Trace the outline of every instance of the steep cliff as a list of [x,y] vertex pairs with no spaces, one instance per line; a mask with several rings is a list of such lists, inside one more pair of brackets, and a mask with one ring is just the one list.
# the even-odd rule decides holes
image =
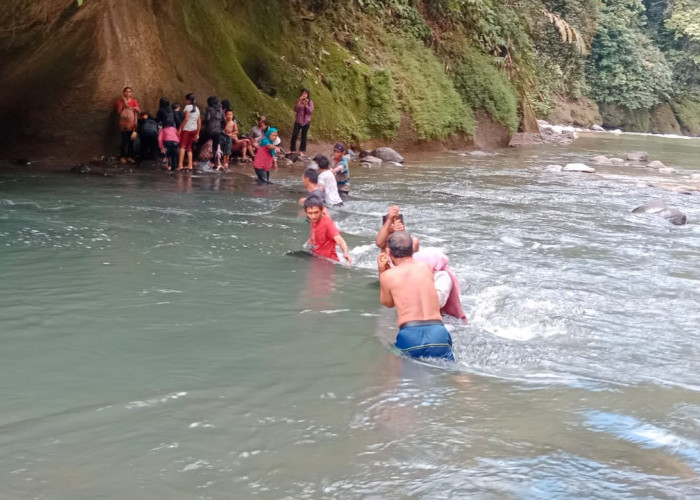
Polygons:
[[[302,86],[310,89],[317,108],[310,137],[317,139],[363,142],[374,140],[413,143],[448,139],[466,144],[478,133],[473,113],[484,105],[470,101],[443,59],[415,37],[385,30],[376,17],[356,8],[333,9],[323,4],[315,11],[313,2],[237,0],[86,0],[79,5],[75,0],[9,0],[12,4],[0,17],[0,105],[5,119],[0,122],[0,150],[26,155],[113,154],[116,142],[116,121],[112,106],[125,85],[131,86],[143,109],[154,113],[161,95],[183,103],[185,93],[195,92],[202,104],[209,94],[230,99],[244,130],[249,128],[258,114],[264,114],[287,135],[293,122],[293,104]],[[497,112],[488,122],[488,132],[506,135],[517,127],[517,97],[506,76],[487,61],[478,62],[490,70],[489,81],[472,84],[493,88],[495,82],[512,100],[510,114],[516,118],[505,119]]]

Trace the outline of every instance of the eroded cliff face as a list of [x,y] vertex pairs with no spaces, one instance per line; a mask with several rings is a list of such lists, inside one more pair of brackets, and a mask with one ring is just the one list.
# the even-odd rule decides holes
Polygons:
[[[184,2],[176,0],[85,0],[79,8],[75,0],[13,1],[12,13],[0,14],[0,24],[8,28],[0,32],[0,108],[5,119],[0,120],[0,149],[6,156],[76,158],[115,154],[118,134],[114,105],[124,86],[131,86],[142,109],[155,114],[161,95],[184,104],[184,94],[194,92],[202,106],[210,94],[230,100],[244,131],[251,127],[258,113],[265,115],[288,136],[293,123],[293,104],[303,86],[309,88],[317,107],[310,138],[372,144],[394,142],[404,147],[436,140],[469,146],[480,130],[474,128],[474,112],[466,107],[463,116],[455,111],[458,96],[442,63],[421,44],[386,43],[380,28],[368,24],[345,28],[348,34],[361,29],[363,45],[352,39],[340,40],[333,35],[334,17],[323,20],[294,9],[294,3],[280,0],[258,1],[199,0]],[[500,133],[505,137],[485,142],[505,145],[509,130],[482,119],[490,134]],[[416,77],[401,68],[417,68]]]

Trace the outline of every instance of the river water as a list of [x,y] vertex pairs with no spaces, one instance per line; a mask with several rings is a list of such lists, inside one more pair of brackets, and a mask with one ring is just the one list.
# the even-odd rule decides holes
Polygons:
[[[98,176],[0,169],[0,402],[0,497],[4,499],[187,498],[675,498],[700,496],[700,196],[660,189],[659,184],[680,183],[697,169],[700,141],[600,134],[582,138],[570,146],[531,146],[480,156],[453,152],[415,156],[404,168],[351,166],[353,199],[334,215],[358,263],[352,269],[294,255],[309,231],[294,200],[301,196],[300,170],[281,169],[273,186],[256,187],[251,174],[173,176],[145,173]],[[395,333],[394,312],[379,306],[373,237],[389,204],[400,204],[408,228],[426,245],[445,248],[459,277],[469,325],[451,324],[457,360],[455,365],[433,366],[399,358],[387,347]],[[600,153],[618,156],[640,149],[680,171],[676,175],[629,167],[601,167],[595,175],[545,172],[546,164],[585,161]],[[632,207],[659,196],[685,211],[691,223],[678,228],[655,216],[630,214]]]

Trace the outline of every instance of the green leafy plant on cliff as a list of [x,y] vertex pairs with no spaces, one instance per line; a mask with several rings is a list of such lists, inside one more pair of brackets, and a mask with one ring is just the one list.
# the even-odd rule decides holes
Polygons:
[[510,132],[516,132],[519,124],[518,107],[518,97],[515,89],[502,72],[495,68],[491,62],[490,57],[472,52],[469,52],[461,63],[454,71],[455,87],[470,108],[474,110],[483,109],[495,120],[506,126]]
[[392,65],[397,69],[392,73],[396,81],[396,87],[403,105],[413,120],[418,136],[422,139],[444,139],[454,132],[461,132],[473,136],[475,129],[474,114],[465,104],[442,65],[433,52],[418,42],[394,36],[389,38],[392,55]]
[[368,109],[367,120],[369,128],[373,136],[383,137],[391,140],[395,138],[400,124],[400,110],[390,71],[381,69],[375,71],[370,74],[367,80],[367,95]]

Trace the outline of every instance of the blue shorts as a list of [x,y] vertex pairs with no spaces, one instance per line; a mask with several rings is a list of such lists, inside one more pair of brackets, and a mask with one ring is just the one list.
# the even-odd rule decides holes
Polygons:
[[416,358],[435,358],[446,359],[454,361],[454,356],[452,350],[452,338],[442,322],[436,321],[421,325],[413,326],[402,326],[398,333],[395,345],[404,355]]

